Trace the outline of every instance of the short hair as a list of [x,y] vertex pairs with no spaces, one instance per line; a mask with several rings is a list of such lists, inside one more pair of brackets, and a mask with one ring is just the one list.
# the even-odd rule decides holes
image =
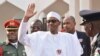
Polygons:
[[32,22],[30,26],[33,27],[35,25],[39,25],[39,26],[41,29],[42,31],[42,27],[43,23],[38,19],[37,19],[33,22]]
[[74,16],[69,16],[71,20],[72,18],[73,22],[77,23],[76,22]]

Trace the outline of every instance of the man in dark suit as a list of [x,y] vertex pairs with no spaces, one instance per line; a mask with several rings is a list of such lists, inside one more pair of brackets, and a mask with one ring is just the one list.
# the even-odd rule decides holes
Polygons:
[[75,23],[75,18],[72,16],[65,16],[65,18],[63,20],[63,27],[64,31],[72,34],[79,39],[79,40],[81,44],[81,46],[82,46],[84,51],[82,56],[90,56],[91,50],[90,43],[90,39],[84,32],[78,31],[75,29],[76,21]]
[[31,33],[39,31],[42,31],[42,26],[43,26],[42,22],[38,19],[37,19],[33,21],[30,26],[31,29]]
[[100,11],[92,10],[84,10],[80,11],[80,16],[83,17],[83,23],[80,24],[83,25],[85,29],[87,35],[93,38],[91,45],[92,45],[92,51],[91,56],[100,56]]
[[18,29],[20,24],[17,20],[13,19],[9,19],[11,20],[6,20],[8,21],[4,22],[4,26],[7,33],[7,35],[8,39],[7,37],[8,41],[1,44],[0,49],[1,47],[1,53],[0,51],[1,55],[2,56],[26,56],[25,50],[23,45],[22,44],[18,42]]

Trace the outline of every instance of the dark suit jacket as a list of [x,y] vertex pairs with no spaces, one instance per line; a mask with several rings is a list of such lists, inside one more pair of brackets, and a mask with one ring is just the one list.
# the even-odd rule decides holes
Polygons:
[[84,32],[77,31],[77,35],[82,47],[84,52],[82,56],[90,56],[91,52],[90,39]]

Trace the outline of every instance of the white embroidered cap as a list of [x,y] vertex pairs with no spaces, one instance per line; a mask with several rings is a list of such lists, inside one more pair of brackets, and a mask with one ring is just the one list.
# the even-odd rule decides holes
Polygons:
[[50,17],[54,17],[58,20],[61,21],[61,16],[56,12],[52,11],[48,13],[47,16],[47,20],[51,19],[50,18]]

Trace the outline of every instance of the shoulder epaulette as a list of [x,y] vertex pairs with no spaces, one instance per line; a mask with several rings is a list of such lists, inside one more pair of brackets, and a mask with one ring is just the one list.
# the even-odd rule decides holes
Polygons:
[[0,42],[0,46],[6,45],[6,42],[2,42],[1,44]]

